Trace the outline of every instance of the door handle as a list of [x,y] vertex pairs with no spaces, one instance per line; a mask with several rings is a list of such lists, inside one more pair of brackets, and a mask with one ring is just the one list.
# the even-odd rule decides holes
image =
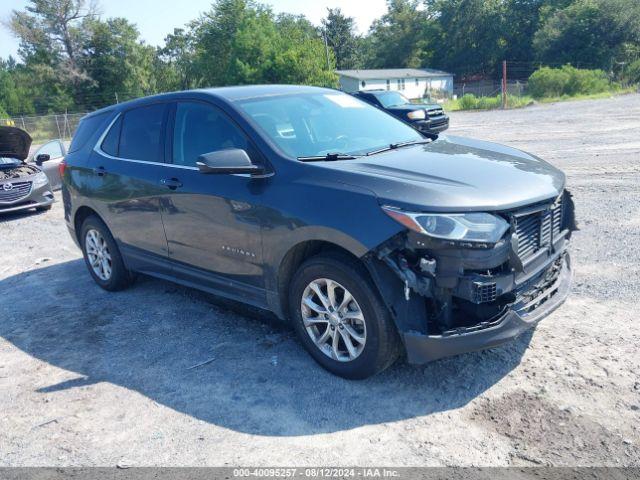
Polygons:
[[175,178],[170,178],[168,179],[164,179],[160,180],[160,183],[165,186],[173,190],[178,189],[176,188],[182,187],[183,184],[177,179]]
[[101,166],[100,166],[93,169],[93,173],[99,176],[103,176],[107,173],[105,168]]

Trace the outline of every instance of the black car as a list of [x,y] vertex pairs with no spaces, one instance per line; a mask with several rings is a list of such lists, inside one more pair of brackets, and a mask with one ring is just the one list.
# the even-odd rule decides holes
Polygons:
[[318,363],[336,374],[350,378],[364,378],[384,369],[405,352],[410,362],[421,363],[454,354],[500,345],[532,327],[566,298],[571,278],[568,244],[573,225],[573,207],[563,173],[538,158],[509,147],[454,137],[426,136],[384,112],[349,95],[329,89],[274,85],[221,88],[166,94],[123,103],[90,114],[82,120],[65,159],[62,189],[67,226],[82,251],[90,274],[103,289],[118,290],[130,285],[134,271],[159,277],[273,311],[278,317],[291,321],[303,345]]
[[409,123],[415,128],[426,133],[439,133],[445,130],[449,127],[449,118],[444,112],[443,107],[438,104],[419,104],[413,103],[401,93],[397,91],[377,90],[368,90],[353,93],[354,96],[388,112],[398,118]]

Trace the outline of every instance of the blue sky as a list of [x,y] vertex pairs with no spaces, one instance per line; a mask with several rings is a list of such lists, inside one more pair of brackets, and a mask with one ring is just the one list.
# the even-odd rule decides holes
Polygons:
[[[212,0],[184,0],[176,2],[176,0],[100,0],[100,7],[103,17],[123,16],[137,25],[143,38],[148,44],[157,45],[161,44],[166,34],[195,18],[203,11],[208,10]],[[308,19],[317,24],[325,16],[327,7],[340,7],[345,14],[355,18],[361,33],[366,32],[373,20],[381,16],[386,11],[385,0],[263,0],[259,2],[271,5],[276,12],[286,12],[306,15]],[[27,4],[28,0],[1,0],[0,5],[0,57],[5,58],[17,54],[18,42],[2,23],[7,21],[13,9],[22,10]]]

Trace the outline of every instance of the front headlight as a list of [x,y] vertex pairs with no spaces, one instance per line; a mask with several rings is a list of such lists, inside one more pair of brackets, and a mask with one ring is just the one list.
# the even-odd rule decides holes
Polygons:
[[45,173],[41,171],[40,172],[36,174],[33,180],[33,189],[41,188],[42,187],[48,185],[48,179]]
[[416,111],[412,111],[407,114],[408,118],[412,120],[422,120],[426,118],[426,115],[424,110],[414,110]]
[[501,217],[487,213],[478,212],[455,214],[438,214],[405,212],[395,208],[384,206],[383,210],[392,218],[413,231],[440,239],[468,242],[497,243],[509,228],[509,223]]

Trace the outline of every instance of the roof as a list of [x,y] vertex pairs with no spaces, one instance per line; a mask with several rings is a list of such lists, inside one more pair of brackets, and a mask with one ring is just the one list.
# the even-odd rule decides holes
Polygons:
[[311,93],[344,93],[337,90],[319,87],[299,85],[284,85],[270,84],[268,85],[257,85],[235,86],[219,87],[180,91],[165,93],[142,97],[109,106],[92,112],[85,116],[88,117],[105,113],[115,110],[120,110],[125,109],[155,101],[170,100],[179,100],[187,96],[193,97],[197,96],[201,97],[212,96],[216,97],[224,101],[231,102],[239,101],[257,98],[296,94]]
[[426,68],[422,69],[404,68],[400,69],[377,69],[355,70],[340,70],[336,71],[337,75],[354,78],[360,80],[383,79],[408,78],[425,78],[439,76],[453,76],[453,74],[439,70]]

